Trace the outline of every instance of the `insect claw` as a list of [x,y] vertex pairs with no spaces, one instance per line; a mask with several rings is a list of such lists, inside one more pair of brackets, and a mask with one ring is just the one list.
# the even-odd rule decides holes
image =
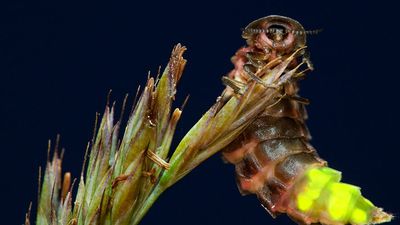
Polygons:
[[248,74],[249,77],[258,83],[266,87],[267,87],[267,86],[263,80],[252,71],[251,70],[252,65],[248,64],[245,64],[243,67],[244,71]]
[[308,71],[313,70],[311,68],[307,68],[297,73],[292,77],[297,78],[302,78],[307,74],[304,74]]
[[223,78],[222,76],[222,81],[224,85],[228,86],[233,89],[233,91],[237,94],[238,94],[242,95],[244,91],[245,84],[239,81],[232,79],[228,77],[224,76]]
[[309,51],[306,51],[303,56],[303,60],[302,58],[303,62],[305,62],[306,63],[308,68],[310,68],[310,70],[314,70],[314,68],[313,64],[310,59],[310,55]]

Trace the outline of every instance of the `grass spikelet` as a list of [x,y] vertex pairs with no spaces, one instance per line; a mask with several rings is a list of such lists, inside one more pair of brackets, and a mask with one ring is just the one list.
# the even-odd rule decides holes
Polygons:
[[[190,130],[184,137],[174,151],[170,152],[171,144],[176,127],[182,112],[180,108],[172,109],[172,103],[175,97],[177,84],[182,75],[186,62],[182,55],[187,49],[179,44],[174,47],[167,67],[159,78],[148,77],[147,83],[133,109],[125,126],[121,126],[121,119],[115,121],[114,106],[107,105],[95,135],[89,146],[88,161],[78,180],[76,198],[72,197],[72,177],[68,172],[63,175],[61,170],[62,158],[58,152],[57,145],[52,159],[47,162],[40,193],[36,221],[38,225],[54,224],[77,225],[95,224],[114,225],[138,224],[143,217],[159,196],[168,188],[174,184],[205,160],[220,150],[234,139],[268,104],[272,104],[278,100],[278,87],[268,87],[260,83],[251,81],[240,87],[232,87],[237,92],[228,94],[224,92],[222,96],[218,97],[216,102]],[[283,71],[294,57],[289,57],[272,68],[265,68],[273,84],[279,85],[283,78]],[[28,212],[25,225],[30,223]],[[123,135],[119,134],[122,129]]]

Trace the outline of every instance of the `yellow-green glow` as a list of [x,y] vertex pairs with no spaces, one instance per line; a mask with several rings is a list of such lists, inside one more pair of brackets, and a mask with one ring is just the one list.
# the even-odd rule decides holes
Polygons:
[[307,196],[309,196],[309,198],[313,200],[317,199],[320,195],[321,192],[321,188],[315,187],[314,188],[310,188],[307,192]]
[[341,179],[341,172],[328,167],[323,167],[319,169],[323,172],[323,173],[328,174],[331,176],[333,181],[335,182],[339,182]]
[[325,173],[318,168],[311,168],[307,173],[308,180],[306,188],[307,195],[314,200],[318,198],[319,197],[324,186],[331,180],[332,176],[329,174]]
[[366,204],[368,207],[374,207],[373,203],[369,200],[365,198],[363,198],[363,200]]
[[332,169],[328,167],[324,167],[322,168],[314,168],[310,169],[307,173],[308,177],[313,180],[317,180],[321,182],[321,183],[329,181],[333,181],[338,182],[341,178],[341,174],[339,171]]
[[302,193],[298,195],[297,200],[297,204],[298,208],[302,211],[307,211],[312,207],[313,203],[313,199],[310,199],[306,194]]
[[367,213],[365,211],[358,208],[356,208],[352,213],[351,217],[351,221],[356,224],[365,224],[367,222],[368,218]]
[[297,196],[297,206],[301,211],[305,212],[309,210],[314,203],[320,196],[322,191],[327,184],[332,181],[336,181],[340,179],[340,174],[338,171],[328,168],[311,168],[306,172],[305,176],[306,180],[305,185],[302,192]]
[[340,182],[341,176],[341,172],[325,167],[315,167],[307,170],[295,189],[296,199],[296,206],[299,211],[317,220],[320,218],[330,221],[334,224],[343,224],[364,225],[370,223],[373,217],[372,213],[376,207],[367,199],[362,196],[359,187]]
[[347,214],[349,209],[349,207],[353,199],[352,198],[352,193],[348,190],[350,190],[349,185],[344,184],[340,183],[334,183],[329,186],[330,193],[328,205],[328,211],[331,218],[336,221],[340,221],[344,219],[344,218]]

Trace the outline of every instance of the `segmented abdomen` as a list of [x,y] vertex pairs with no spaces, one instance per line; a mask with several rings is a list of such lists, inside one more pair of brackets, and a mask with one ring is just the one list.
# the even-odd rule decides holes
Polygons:
[[390,221],[393,217],[374,205],[361,195],[360,188],[352,185],[341,182],[341,173],[326,166],[326,162],[320,158],[309,142],[311,137],[305,123],[306,111],[301,98],[297,96],[296,82],[290,82],[285,84],[276,103],[266,108],[263,113],[256,118],[239,137],[224,149],[223,154],[225,160],[235,165],[237,183],[241,194],[256,194],[264,208],[274,217],[279,213],[285,213],[299,224],[315,224],[338,225],[351,224],[356,225],[375,224]]
[[[374,224],[391,221],[392,216],[374,205],[361,195],[360,188],[341,182],[341,173],[326,166],[326,162],[320,158],[309,142],[311,138],[305,123],[307,117],[304,105],[308,101],[298,96],[297,80],[305,75],[305,71],[312,70],[313,66],[305,49],[307,31],[295,20],[285,17],[275,15],[258,19],[249,24],[244,30],[242,34],[248,45],[238,50],[232,60],[235,67],[224,80],[227,87],[224,98],[237,94],[241,94],[249,83],[255,82],[267,88],[277,89],[276,93],[268,98],[276,101],[272,105],[266,106],[265,110],[243,131],[239,137],[224,149],[223,154],[225,160],[235,165],[236,174],[238,187],[242,194],[255,193],[262,204],[272,216],[284,212],[299,224],[310,224],[343,225],[348,224],[357,225]],[[297,70],[303,65],[307,65],[306,69],[302,71]],[[284,60],[290,59],[290,63]]]
[[295,83],[288,83],[283,90],[282,96],[288,96],[281,99],[273,106],[265,110],[236,140],[226,147],[223,152],[223,156],[225,160],[235,165],[236,174],[238,187],[242,194],[246,194],[253,193],[257,195],[262,204],[268,211],[271,215],[275,216],[277,212],[284,212],[287,206],[285,195],[292,185],[297,176],[307,168],[314,165],[323,166],[325,162],[321,160],[314,149],[309,143],[311,137],[307,128],[304,122],[307,116],[303,104],[290,97],[296,95],[297,89]]

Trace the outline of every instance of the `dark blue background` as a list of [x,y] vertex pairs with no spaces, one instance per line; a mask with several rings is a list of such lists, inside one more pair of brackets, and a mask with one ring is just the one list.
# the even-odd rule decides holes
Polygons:
[[[223,88],[219,78],[231,70],[230,56],[245,42],[240,38],[241,29],[254,19],[272,14],[286,15],[298,20],[308,29],[323,28],[323,33],[309,38],[309,46],[316,69],[302,84],[302,96],[312,99],[309,109],[309,127],[313,135],[313,143],[322,157],[330,162],[330,166],[343,171],[344,181],[363,187],[363,193],[378,205],[398,215],[399,210],[399,160],[398,156],[399,146],[398,96],[399,84],[399,28],[398,7],[383,0],[375,3],[342,1],[293,1],[265,0],[261,1],[228,1],[142,2],[130,1],[105,3],[73,1],[12,1],[1,7],[0,20],[1,133],[0,137],[1,161],[1,224],[21,224],[30,200],[36,203],[37,171],[39,165],[45,166],[47,139],[53,139],[58,132],[62,135],[61,145],[67,148],[63,167],[78,176],[87,140],[91,138],[95,111],[103,112],[108,90],[113,89],[112,97],[120,103],[125,93],[134,94],[138,85],[144,84],[148,69],[156,73],[159,65],[165,65],[174,44],[180,42],[187,46],[187,66],[180,84],[177,107],[190,92],[191,97],[176,132],[179,139],[213,102]],[[294,224],[284,215],[274,221],[262,208],[254,196],[241,197],[236,188],[232,166],[223,164],[219,156],[214,156],[161,196],[145,218],[142,224]]]

